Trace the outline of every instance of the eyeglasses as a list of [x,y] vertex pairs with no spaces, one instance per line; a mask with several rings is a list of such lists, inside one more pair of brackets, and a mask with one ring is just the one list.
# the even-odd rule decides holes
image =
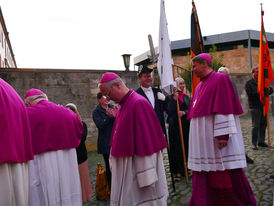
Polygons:
[[110,96],[112,88],[111,86],[110,89],[108,93],[104,95],[106,99],[110,99]]

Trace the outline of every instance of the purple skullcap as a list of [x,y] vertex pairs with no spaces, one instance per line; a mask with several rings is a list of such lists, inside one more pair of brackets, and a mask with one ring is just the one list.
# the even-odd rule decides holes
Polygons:
[[212,59],[210,55],[206,53],[201,53],[196,56],[198,56],[206,60],[211,63],[212,63]]
[[114,79],[118,78],[120,77],[116,74],[112,72],[108,72],[104,73],[99,83],[102,83],[110,81]]
[[42,91],[38,89],[33,88],[31,89],[26,93],[25,98],[25,99],[29,97],[29,96],[40,95],[45,93],[43,92]]

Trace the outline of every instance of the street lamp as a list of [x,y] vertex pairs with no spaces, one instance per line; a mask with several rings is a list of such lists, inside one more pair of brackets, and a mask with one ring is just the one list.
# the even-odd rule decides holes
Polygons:
[[123,54],[122,57],[123,57],[124,65],[126,69],[126,71],[129,71],[130,62],[130,58],[131,54]]

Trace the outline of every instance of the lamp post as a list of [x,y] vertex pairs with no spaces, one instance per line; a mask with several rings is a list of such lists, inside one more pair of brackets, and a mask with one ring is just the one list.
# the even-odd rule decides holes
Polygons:
[[130,58],[131,54],[123,54],[122,57],[123,57],[124,65],[126,69],[126,71],[129,71],[130,62]]

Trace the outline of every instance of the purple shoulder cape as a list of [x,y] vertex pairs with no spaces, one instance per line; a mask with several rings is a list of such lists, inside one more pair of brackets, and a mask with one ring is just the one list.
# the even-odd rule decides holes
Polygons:
[[142,96],[138,94],[131,89],[126,96],[121,100],[119,109],[118,109],[112,133],[111,142],[111,155],[115,157],[128,157],[136,155],[141,156],[151,155],[167,147],[167,144],[158,119],[150,103]]
[[25,162],[33,159],[33,152],[32,147],[30,130],[29,121],[23,101],[13,88],[10,85],[0,78],[0,132],[0,164],[6,162]]
[[49,151],[54,151],[63,149],[76,148],[80,144],[81,136],[83,131],[83,127],[82,123],[75,113],[68,109],[63,106],[57,105],[53,103],[46,100],[43,100],[34,106],[27,107],[27,112],[29,117],[31,129],[32,139],[33,148],[34,154],[38,154]]
[[206,116],[213,114],[233,114],[238,115],[243,113],[243,111],[238,97],[234,87],[228,75],[220,73],[217,73],[213,71],[199,83],[195,90],[189,109],[188,119],[195,117]]

